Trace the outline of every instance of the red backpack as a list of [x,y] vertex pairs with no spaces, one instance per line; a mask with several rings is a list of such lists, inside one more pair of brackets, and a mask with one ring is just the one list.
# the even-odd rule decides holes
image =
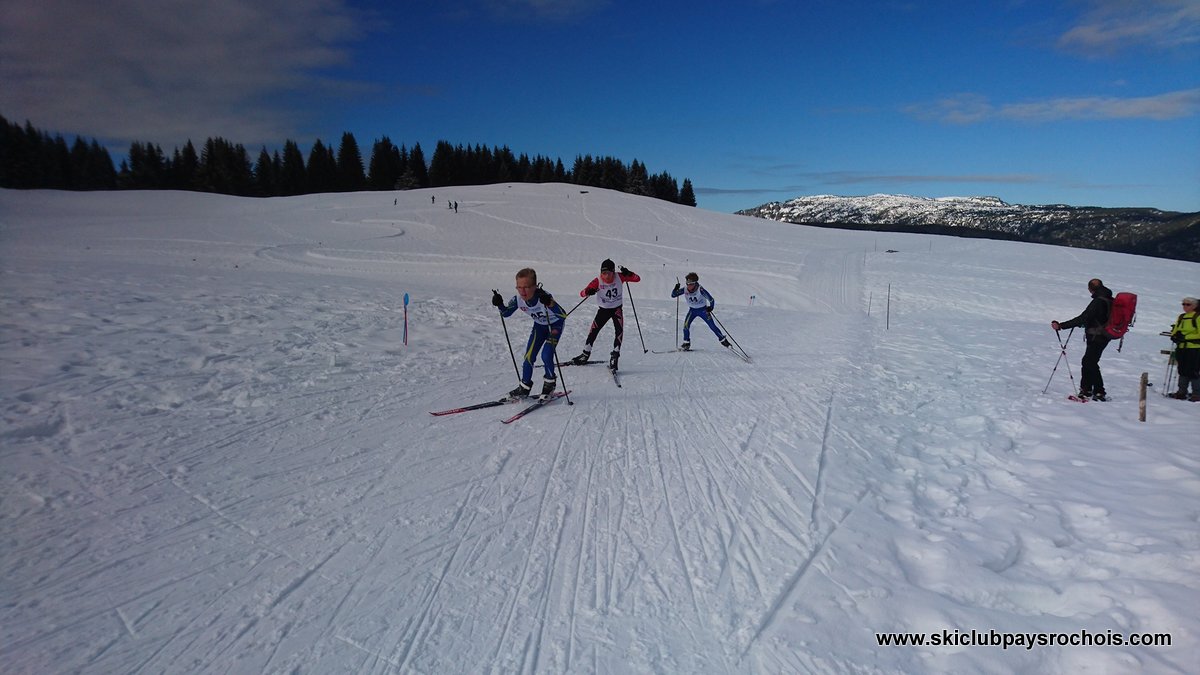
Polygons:
[[1107,335],[1114,339],[1123,338],[1129,329],[1134,323],[1135,319],[1137,300],[1137,295],[1129,292],[1121,292],[1116,294],[1111,304],[1109,315],[1105,328]]

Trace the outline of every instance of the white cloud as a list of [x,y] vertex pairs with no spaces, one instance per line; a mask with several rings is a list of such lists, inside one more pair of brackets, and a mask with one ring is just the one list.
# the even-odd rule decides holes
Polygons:
[[518,20],[526,18],[545,19],[560,21],[576,20],[594,13],[610,5],[610,0],[484,0],[485,4],[498,16],[511,20]]
[[1200,89],[1189,89],[1152,96],[1123,98],[1113,97],[1064,97],[1030,102],[994,104],[985,97],[975,94],[964,94],[946,98],[935,102],[910,106],[904,110],[916,118],[955,124],[970,124],[996,120],[1006,120],[1028,122],[1051,122],[1065,120],[1102,120],[1125,119],[1166,120],[1190,117],[1200,112]]
[[1057,44],[1065,50],[1088,56],[1105,56],[1130,48],[1170,49],[1182,46],[1200,44],[1200,3],[1195,0],[1143,0],[1135,3],[1124,0],[1089,0],[1090,8],[1079,21],[1061,36]]
[[43,0],[8,4],[0,13],[0,112],[15,121],[31,120],[38,128],[118,139],[135,139],[174,144],[217,135],[248,143],[278,139],[294,130],[298,115],[288,111],[284,99],[306,90],[325,88],[317,72],[346,62],[345,44],[360,35],[360,24],[342,0],[212,0],[183,3],[125,0]]

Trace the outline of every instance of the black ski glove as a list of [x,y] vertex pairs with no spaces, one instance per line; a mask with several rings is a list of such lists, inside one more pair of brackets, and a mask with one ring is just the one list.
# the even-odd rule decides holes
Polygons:
[[589,296],[595,295],[598,291],[598,289],[593,287],[588,286],[585,290],[586,295]]
[[1180,344],[1184,342],[1184,338],[1182,332],[1177,331],[1171,335],[1171,341],[1175,344]]
[[674,287],[673,292],[677,292],[681,289],[681,285],[677,282]]
[[503,308],[505,304],[502,296],[498,292],[494,290],[493,295],[491,301],[494,306],[498,308]]
[[620,273],[627,276],[634,274],[625,266],[620,266],[619,269]]

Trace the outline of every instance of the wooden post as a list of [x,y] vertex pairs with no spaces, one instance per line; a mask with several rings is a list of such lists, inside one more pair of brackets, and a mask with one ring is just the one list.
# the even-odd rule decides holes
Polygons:
[[1148,372],[1143,372],[1140,379],[1139,410],[1139,421],[1144,422],[1146,421],[1146,417],[1148,378]]
[[885,330],[890,330],[890,307],[891,289],[891,285],[889,282],[888,286],[887,297],[887,301],[885,323]]

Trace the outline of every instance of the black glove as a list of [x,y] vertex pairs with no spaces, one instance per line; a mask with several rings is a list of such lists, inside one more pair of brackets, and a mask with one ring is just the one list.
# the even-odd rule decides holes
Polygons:
[[1171,335],[1171,341],[1175,344],[1180,344],[1185,341],[1182,332],[1177,331]]
[[493,295],[491,301],[494,306],[498,308],[503,308],[505,305],[503,298],[497,291],[493,291]]
[[674,287],[673,291],[676,292],[678,292],[681,288],[681,287],[680,283],[677,282]]
[[589,296],[595,295],[598,291],[598,289],[590,286],[585,289],[585,293],[588,297]]
[[619,269],[620,273],[627,276],[634,274],[625,266],[620,266]]

